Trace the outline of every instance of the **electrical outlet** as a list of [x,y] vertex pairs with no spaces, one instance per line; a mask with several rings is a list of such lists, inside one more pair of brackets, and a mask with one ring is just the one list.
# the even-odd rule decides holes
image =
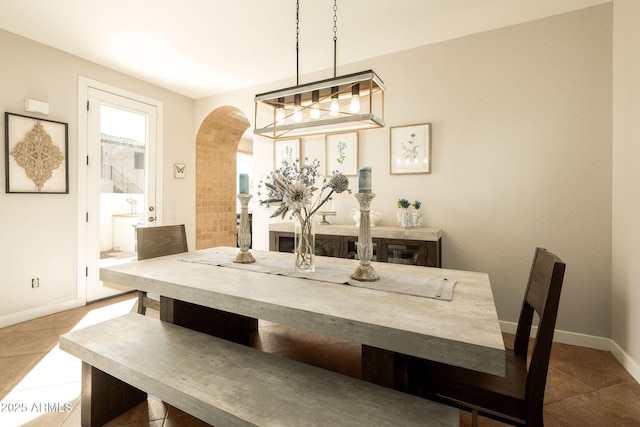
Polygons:
[[39,278],[32,278],[31,285],[32,283],[32,288],[38,288],[39,286]]

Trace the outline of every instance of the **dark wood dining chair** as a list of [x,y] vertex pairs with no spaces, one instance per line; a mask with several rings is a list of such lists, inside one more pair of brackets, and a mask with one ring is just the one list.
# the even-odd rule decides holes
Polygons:
[[[138,260],[140,260],[181,253],[188,252],[186,233],[184,224],[173,225],[146,227],[137,227],[137,248]],[[147,308],[158,310],[160,309],[159,301],[150,297],[143,291],[138,291],[138,307],[137,312],[144,315]]]
[[[473,425],[477,426],[477,414],[513,425],[543,426],[543,402],[551,348],[565,269],[565,264],[558,257],[542,248],[537,248],[535,254],[515,336],[514,350],[506,349],[506,376],[502,377],[478,372],[437,362],[415,359],[410,362],[408,368],[410,392],[414,394],[472,412]],[[529,367],[527,362],[528,350],[534,312],[539,316],[537,335],[533,341],[533,347]]]

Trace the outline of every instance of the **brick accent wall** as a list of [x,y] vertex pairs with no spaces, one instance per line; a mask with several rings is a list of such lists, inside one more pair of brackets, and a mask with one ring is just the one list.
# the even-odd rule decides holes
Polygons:
[[218,246],[236,246],[236,187],[237,183],[236,162],[236,156],[238,144],[245,130],[249,127],[249,123],[243,113],[234,107],[226,106],[214,110],[203,122],[196,137],[196,249],[203,249]]

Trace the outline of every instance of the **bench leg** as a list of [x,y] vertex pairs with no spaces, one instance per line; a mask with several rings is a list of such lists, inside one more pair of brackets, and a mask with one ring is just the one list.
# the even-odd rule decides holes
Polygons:
[[147,399],[147,393],[144,392],[127,384],[84,362],[83,361],[82,366],[81,418],[81,427],[92,427],[101,426],[136,406]]
[[258,320],[254,318],[249,317],[216,309],[161,296],[160,301],[160,319],[164,321],[234,342],[249,346],[251,343],[251,333],[258,331]]
[[410,357],[404,354],[369,346],[362,344],[362,357],[361,361],[362,373],[362,379],[372,383],[404,392],[408,392],[408,382],[407,367]]

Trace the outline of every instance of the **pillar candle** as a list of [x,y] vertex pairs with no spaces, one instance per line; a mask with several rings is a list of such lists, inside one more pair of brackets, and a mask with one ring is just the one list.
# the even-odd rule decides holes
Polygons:
[[239,193],[242,194],[248,194],[249,190],[249,179],[248,174],[243,173],[239,175]]
[[358,181],[359,185],[359,193],[371,193],[372,189],[371,183],[372,181],[372,174],[371,167],[365,167],[359,169],[359,177]]

